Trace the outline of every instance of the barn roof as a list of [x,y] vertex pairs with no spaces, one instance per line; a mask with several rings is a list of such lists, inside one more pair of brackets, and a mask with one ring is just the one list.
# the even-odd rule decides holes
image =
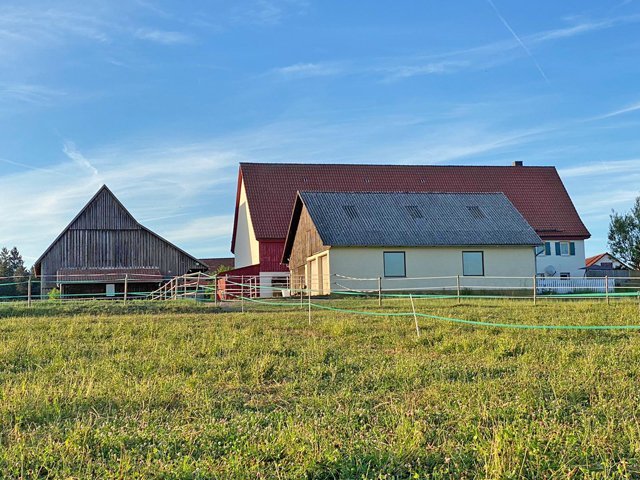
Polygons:
[[300,192],[294,208],[294,213],[285,246],[284,259],[288,257],[292,245],[301,211],[301,204],[305,206],[324,244],[328,246],[359,247],[482,246],[526,246],[541,245],[543,242],[503,193],[465,193],[345,192]]
[[503,192],[541,237],[549,239],[585,239],[591,236],[582,222],[561,180],[555,167],[515,166],[453,166],[407,165],[332,164],[261,163],[240,163],[232,252],[235,248],[235,238],[240,186],[244,182],[251,216],[256,237],[260,240],[285,238],[297,191],[324,191],[347,192],[351,191],[392,192],[404,191],[421,192]]
[[[188,253],[139,223],[135,219],[126,208],[107,186],[103,185],[72,220],[38,259],[34,262],[35,275],[39,275],[41,262],[68,230],[99,229],[97,230],[139,229],[145,231],[192,260],[194,265],[198,265],[206,269],[206,265]],[[108,215],[98,214],[101,206],[103,212],[106,204]]]

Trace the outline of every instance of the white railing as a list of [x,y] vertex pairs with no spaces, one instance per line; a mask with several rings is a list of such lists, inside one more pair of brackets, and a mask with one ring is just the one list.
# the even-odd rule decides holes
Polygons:
[[560,294],[571,293],[613,293],[615,289],[615,279],[611,278],[539,278],[537,281],[537,288],[539,293],[551,292]]

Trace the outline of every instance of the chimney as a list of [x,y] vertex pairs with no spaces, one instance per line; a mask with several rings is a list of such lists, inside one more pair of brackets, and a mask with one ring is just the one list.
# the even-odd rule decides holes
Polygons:
[[513,161],[512,166],[517,167],[522,167],[523,165],[523,161]]

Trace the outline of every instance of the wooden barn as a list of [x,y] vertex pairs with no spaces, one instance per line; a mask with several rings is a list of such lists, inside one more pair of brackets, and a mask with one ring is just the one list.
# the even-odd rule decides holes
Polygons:
[[173,277],[196,271],[207,271],[206,265],[137,222],[105,184],[39,258],[34,265],[35,273],[41,280],[41,293],[45,295],[56,286],[65,297],[103,296],[115,298],[121,296],[125,288],[133,295],[154,290],[165,281]]

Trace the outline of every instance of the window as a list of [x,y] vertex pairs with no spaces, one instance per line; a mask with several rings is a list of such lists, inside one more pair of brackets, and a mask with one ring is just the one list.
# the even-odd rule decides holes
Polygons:
[[564,242],[555,242],[555,252],[557,256],[575,256],[575,242],[562,241]]
[[560,246],[560,255],[563,256],[568,256],[569,254],[569,242],[559,242]]
[[344,205],[343,208],[348,217],[353,220],[358,218],[358,212],[355,206],[351,205]]
[[545,245],[535,246],[535,252],[536,256],[541,256],[545,254]]
[[415,219],[419,219],[423,218],[423,215],[421,211],[418,206],[405,206],[406,209],[411,217]]
[[462,252],[463,268],[463,276],[484,276],[484,267],[483,252]]
[[570,279],[571,277],[570,272],[561,272],[560,274],[560,278],[563,279]]
[[114,297],[115,295],[115,284],[106,284],[106,296],[109,297]]
[[479,219],[485,218],[485,216],[479,206],[467,206],[467,208],[474,218]]
[[405,252],[383,252],[384,268],[384,277],[406,277],[406,273]]

